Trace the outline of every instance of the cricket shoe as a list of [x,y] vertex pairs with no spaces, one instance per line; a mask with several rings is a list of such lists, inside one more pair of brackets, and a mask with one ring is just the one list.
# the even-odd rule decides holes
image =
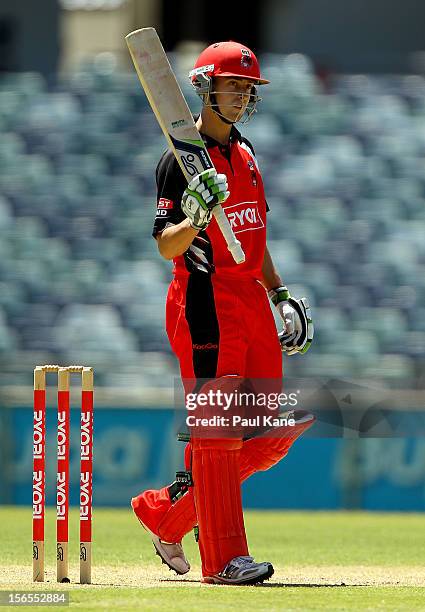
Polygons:
[[[149,534],[152,540],[153,545],[155,549],[155,553],[161,558],[163,564],[166,564],[170,569],[175,571],[179,575],[186,574],[190,569],[190,565],[185,556],[181,543],[168,543],[163,541],[146,526],[142,521],[139,516],[135,513],[141,525]],[[134,511],[133,501],[132,499],[132,506]]]
[[252,556],[240,556],[232,559],[224,568],[220,573],[203,577],[202,582],[212,584],[241,585],[255,585],[269,579],[274,574],[274,569],[270,562],[255,563]]

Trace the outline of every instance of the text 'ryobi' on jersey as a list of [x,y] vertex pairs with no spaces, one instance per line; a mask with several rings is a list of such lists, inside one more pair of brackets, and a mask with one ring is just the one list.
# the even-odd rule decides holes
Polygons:
[[231,226],[235,234],[248,231],[259,229],[264,227],[264,224],[259,213],[257,202],[242,202],[224,208],[226,214],[229,220]]

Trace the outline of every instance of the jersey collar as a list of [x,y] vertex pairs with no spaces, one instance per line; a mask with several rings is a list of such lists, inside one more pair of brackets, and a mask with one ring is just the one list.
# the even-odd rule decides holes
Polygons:
[[235,142],[241,142],[242,138],[241,134],[233,125],[230,132],[228,145],[224,145],[213,138],[205,134],[201,133],[201,137],[208,148],[215,147],[213,146],[225,147],[234,143]]

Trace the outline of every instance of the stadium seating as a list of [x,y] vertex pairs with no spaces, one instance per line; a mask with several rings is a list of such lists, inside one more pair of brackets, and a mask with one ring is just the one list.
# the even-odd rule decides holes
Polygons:
[[[155,206],[155,165],[166,145],[136,78],[105,65],[105,59],[94,59],[50,89],[40,75],[29,73],[2,75],[0,81],[0,384],[27,384],[29,369],[38,361],[88,361],[98,370],[101,384],[163,386],[177,370],[164,330],[164,303],[172,265],[159,257],[151,232]],[[316,337],[313,349],[303,358],[291,358],[287,371],[302,376],[375,378],[398,385],[411,383],[424,366],[425,230],[425,79],[420,76],[392,76],[342,75],[334,77],[325,91],[308,58],[297,54],[289,56],[264,55],[263,65],[273,84],[261,92],[264,98],[257,116],[241,130],[252,140],[264,178],[269,206],[269,244],[274,260],[293,293],[305,292],[314,308]],[[199,102],[182,73],[179,78],[195,113],[199,110]]]

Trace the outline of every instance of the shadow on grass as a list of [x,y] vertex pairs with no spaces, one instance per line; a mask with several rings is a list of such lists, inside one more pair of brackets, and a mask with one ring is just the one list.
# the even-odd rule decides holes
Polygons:
[[365,587],[371,585],[365,584],[356,584],[334,583],[319,583],[317,584],[313,583],[264,583],[256,586],[258,587],[271,588],[329,588],[340,588]]
[[[257,588],[343,588],[364,587],[371,586],[367,584],[355,584],[335,583],[289,583],[276,582],[268,583],[267,582],[255,585],[247,585]],[[169,583],[175,583],[182,586],[186,583],[197,583],[201,586],[200,580],[186,579],[170,578],[168,579],[161,579],[160,582]],[[203,587],[214,586],[248,586],[246,585],[214,585],[202,584]]]

